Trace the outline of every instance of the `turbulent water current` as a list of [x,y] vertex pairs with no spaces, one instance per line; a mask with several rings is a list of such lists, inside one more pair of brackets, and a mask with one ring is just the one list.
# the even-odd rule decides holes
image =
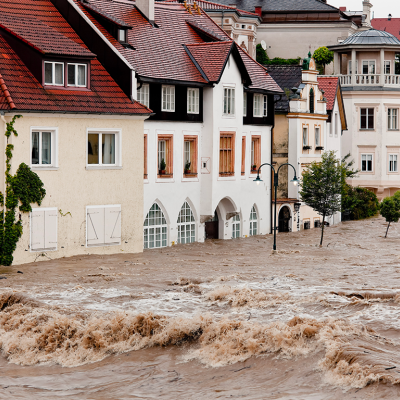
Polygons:
[[228,398],[267,399],[400,399],[400,227],[390,227],[388,239],[383,238],[386,224],[379,217],[363,221],[343,223],[326,229],[324,247],[318,247],[319,229],[278,235],[278,254],[271,254],[271,236],[262,236],[228,241],[211,241],[133,254],[75,257],[68,259],[44,261],[0,269],[0,399],[224,399]]

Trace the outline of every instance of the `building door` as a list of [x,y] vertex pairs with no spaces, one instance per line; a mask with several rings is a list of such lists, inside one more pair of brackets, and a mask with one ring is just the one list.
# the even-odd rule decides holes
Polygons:
[[205,229],[206,239],[218,239],[219,237],[219,222],[217,213],[215,210],[214,217],[210,220],[206,222],[205,223]]
[[286,205],[285,207],[282,207],[279,212],[278,223],[278,232],[288,232],[290,231],[289,226],[290,218],[291,218],[289,209]]

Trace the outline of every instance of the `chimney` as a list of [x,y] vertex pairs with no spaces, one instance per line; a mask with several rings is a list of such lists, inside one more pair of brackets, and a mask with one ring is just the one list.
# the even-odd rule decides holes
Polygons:
[[346,11],[346,7],[339,7],[339,9],[340,11],[345,12]]
[[363,3],[363,13],[365,16],[365,24],[369,26],[371,26],[370,21],[371,23],[371,9],[373,5],[371,4],[369,0],[364,0]]
[[136,0],[136,6],[145,17],[152,23],[154,22],[154,8],[155,8],[154,4],[154,0]]
[[388,16],[388,21],[391,21],[392,16],[390,13]]
[[262,7],[258,6],[256,7],[255,8],[255,13],[259,15],[261,18],[262,16]]

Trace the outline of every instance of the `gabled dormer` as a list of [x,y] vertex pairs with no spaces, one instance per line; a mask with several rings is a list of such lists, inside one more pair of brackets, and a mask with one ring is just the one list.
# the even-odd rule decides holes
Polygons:
[[5,13],[0,16],[0,33],[19,56],[26,66],[44,88],[53,88],[71,90],[81,90],[90,89],[90,61],[96,56],[87,49],[87,48],[62,34],[58,31],[39,20],[33,17],[11,16]]

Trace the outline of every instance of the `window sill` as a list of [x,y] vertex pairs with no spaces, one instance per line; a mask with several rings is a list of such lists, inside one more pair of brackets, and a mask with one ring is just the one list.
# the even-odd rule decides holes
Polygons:
[[111,243],[95,244],[86,244],[86,248],[100,247],[104,247],[119,246],[121,245],[121,242],[117,243]]
[[391,131],[397,132],[400,130],[398,129],[388,129],[389,133]]
[[60,168],[59,167],[47,166],[39,166],[35,164],[30,166],[33,171],[56,171]]
[[184,173],[184,177],[197,177],[198,173],[197,175],[197,172],[192,172],[190,173]]
[[373,128],[371,129],[367,128],[369,129],[360,128],[359,131],[375,131],[375,129]]
[[164,112],[169,112],[173,113],[176,111],[174,110],[166,110],[162,109],[161,111]]
[[223,114],[222,116],[223,118],[232,119],[236,118],[236,115],[234,114]]
[[114,165],[113,166],[99,165],[95,165],[91,166],[87,165],[86,168],[86,170],[118,170],[122,169],[122,166],[118,166]]
[[173,178],[173,174],[159,174],[158,173],[157,178],[164,179],[168,179],[169,177],[169,179]]

